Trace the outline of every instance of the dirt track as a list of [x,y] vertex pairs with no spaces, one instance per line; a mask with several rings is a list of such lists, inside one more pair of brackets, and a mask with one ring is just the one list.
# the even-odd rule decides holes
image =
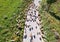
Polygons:
[[39,13],[38,9],[40,0],[34,0],[32,4],[29,6],[29,10],[27,12],[27,18],[25,24],[24,33],[23,38],[23,42],[44,42],[42,36],[43,35],[41,30],[39,29],[43,26],[41,26],[41,21],[39,21],[39,15],[38,17]]

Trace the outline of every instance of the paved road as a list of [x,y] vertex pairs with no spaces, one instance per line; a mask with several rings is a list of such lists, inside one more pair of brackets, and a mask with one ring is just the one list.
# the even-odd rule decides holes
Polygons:
[[34,0],[33,2],[29,7],[29,9],[27,13],[27,18],[25,24],[24,33],[23,38],[23,42],[44,42],[42,37],[42,33],[40,29],[41,27],[41,23],[40,25],[41,21],[39,21],[39,18],[38,13],[39,15],[38,9],[40,0]]

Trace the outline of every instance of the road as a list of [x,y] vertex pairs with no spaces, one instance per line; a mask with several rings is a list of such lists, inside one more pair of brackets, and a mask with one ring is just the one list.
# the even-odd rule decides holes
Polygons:
[[34,0],[32,4],[29,6],[29,10],[27,12],[27,18],[25,24],[24,33],[23,38],[23,42],[44,42],[43,38],[42,37],[42,31],[39,29],[43,26],[41,26],[41,21],[39,21],[39,15],[38,17],[39,13],[38,8],[40,5],[39,4],[40,0]]

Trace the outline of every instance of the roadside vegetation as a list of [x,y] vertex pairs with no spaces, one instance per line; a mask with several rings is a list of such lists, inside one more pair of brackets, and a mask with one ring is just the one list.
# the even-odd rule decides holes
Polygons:
[[25,15],[26,10],[28,6],[31,2],[31,0],[0,0],[0,42],[22,42],[23,34],[24,25],[26,16]]
[[[46,37],[44,38],[48,41],[45,42],[56,42],[60,39],[57,39],[60,38],[55,35],[59,34],[60,37],[60,1],[58,0],[43,0],[41,4],[40,12],[41,18],[43,21],[43,23],[42,23],[45,33]],[[57,32],[56,34],[54,33]],[[56,38],[56,37],[57,37],[58,38]]]

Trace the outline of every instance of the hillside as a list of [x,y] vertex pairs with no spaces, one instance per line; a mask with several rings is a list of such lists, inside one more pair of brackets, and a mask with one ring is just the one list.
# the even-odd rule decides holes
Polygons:
[[[23,31],[25,18],[25,11],[27,10],[25,10],[31,2],[31,0],[26,1],[28,0],[0,0],[0,42],[14,42],[12,41],[17,42],[22,42]],[[19,19],[21,21],[21,25],[20,23],[18,27],[18,25]],[[20,27],[19,28],[19,26],[20,26]]]
[[43,21],[43,25],[42,23],[45,33],[46,37],[44,38],[48,41],[45,42],[57,42],[59,40],[55,38],[57,37],[55,37],[56,35],[54,33],[54,29],[59,35],[60,33],[60,1],[58,0],[43,0],[41,5],[42,5],[41,9],[40,10],[41,18]]
[[[0,0],[0,42],[22,42],[23,37],[23,33],[25,24],[26,17],[26,13],[28,10],[26,9],[30,7],[28,7],[32,2],[32,0]],[[46,42],[58,42],[56,41],[60,40],[60,38],[59,39],[55,37],[58,37],[55,35],[57,34],[59,34],[60,37],[60,4],[60,0],[42,0],[41,4],[40,2],[41,7],[39,9],[40,15],[41,17],[40,18],[43,22],[42,21],[42,26],[45,36],[44,40],[45,38],[46,40]],[[56,32],[56,34],[54,33]]]

